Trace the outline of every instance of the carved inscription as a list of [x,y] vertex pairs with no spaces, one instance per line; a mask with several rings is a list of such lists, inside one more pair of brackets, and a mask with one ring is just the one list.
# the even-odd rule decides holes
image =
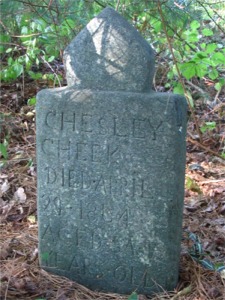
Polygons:
[[[151,288],[153,284],[151,278],[151,270],[147,269],[142,274],[132,266],[124,264],[123,252],[131,258],[136,258],[142,253],[147,253],[150,258],[154,252],[154,245],[145,241],[135,242],[129,235],[129,229],[135,221],[135,205],[129,203],[134,203],[137,199],[141,199],[140,205],[148,203],[148,212],[143,211],[143,219],[149,219],[151,200],[156,193],[155,183],[141,170],[131,169],[136,158],[133,149],[126,151],[133,144],[141,154],[143,145],[153,144],[162,134],[167,124],[165,120],[155,120],[153,115],[148,118],[132,117],[128,118],[111,115],[98,116],[94,114],[83,112],[59,112],[52,110],[47,112],[44,121],[45,128],[50,134],[45,134],[41,144],[41,148],[45,161],[42,170],[42,183],[45,187],[46,193],[42,195],[41,208],[50,221],[41,233],[42,244],[48,249],[48,244],[59,250],[51,250],[44,264],[49,267],[53,267],[68,272],[72,272],[78,276],[94,277],[98,279],[109,278],[118,283],[126,283],[137,287],[141,285],[146,288]],[[107,253],[119,253],[117,262],[107,267],[107,262],[100,262],[101,258],[89,261],[88,257],[83,258],[82,253],[88,249],[94,258],[96,253],[103,251]],[[125,160],[129,163],[130,167],[121,167],[121,162]],[[76,253],[68,252],[72,245],[76,248]],[[70,216],[70,220],[65,220],[65,216]],[[138,218],[142,218],[142,213],[140,211]],[[137,158],[138,162],[140,166],[140,158]],[[151,231],[155,229],[153,223]],[[123,239],[127,233],[127,240]],[[99,268],[99,264],[105,267]]]
[[93,278],[100,280],[107,277],[111,280],[121,284],[126,283],[134,287],[138,287],[151,288],[154,286],[154,282],[151,276],[151,269],[147,268],[142,272],[134,266],[130,266],[121,264],[118,264],[115,266],[108,265],[106,261],[104,264],[105,266],[104,270],[98,271],[98,266],[92,261],[91,263],[89,259],[82,258],[78,259],[76,255],[70,256],[70,259],[68,259],[66,265],[64,259],[65,255],[62,253],[58,253],[54,251],[50,251],[48,257],[45,261],[45,265],[49,267],[53,267],[57,266],[61,270],[69,271],[70,272],[74,272],[78,277]]
[[[90,192],[107,196],[118,196],[135,197],[146,198],[151,199],[152,192],[155,188],[149,179],[143,178],[140,177],[140,174],[135,174],[131,177],[121,176],[111,176],[107,174],[103,173],[97,174],[93,172],[84,171],[80,170],[76,172],[76,168],[72,169],[64,168],[60,169],[47,166],[44,170],[44,176],[46,184],[50,186],[54,186],[55,185],[63,187],[72,189],[78,191],[83,191]],[[56,199],[54,204],[56,207]]]
[[51,129],[64,131],[71,132],[91,134],[112,136],[137,139],[150,139],[155,140],[157,137],[157,135],[160,131],[164,121],[160,120],[156,120],[153,114],[151,117],[147,118],[132,117],[129,119],[113,116],[97,116],[93,114],[70,112],[58,112],[53,110],[46,113],[45,122],[46,127]]

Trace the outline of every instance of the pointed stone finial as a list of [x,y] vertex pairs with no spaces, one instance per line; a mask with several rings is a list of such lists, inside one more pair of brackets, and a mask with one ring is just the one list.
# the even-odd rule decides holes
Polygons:
[[132,25],[131,25],[112,8],[107,7],[96,17],[90,21],[84,29],[76,36],[65,50],[64,55],[64,63],[66,71],[68,86],[74,86],[80,89],[87,89],[111,91],[115,90],[120,91],[147,92],[151,90],[152,81],[154,73],[154,52],[150,46]]

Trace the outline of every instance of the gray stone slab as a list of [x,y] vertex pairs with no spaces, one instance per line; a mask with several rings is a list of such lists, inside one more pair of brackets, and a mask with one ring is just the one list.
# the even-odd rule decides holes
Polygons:
[[[37,94],[37,142],[38,190],[39,255],[41,266],[48,271],[67,277],[95,290],[128,294],[135,290],[139,293],[150,294],[162,289],[173,290],[177,284],[182,224],[182,213],[184,190],[186,113],[186,100],[178,95],[146,91],[147,78],[151,80],[151,71],[138,71],[137,86],[133,77],[125,78],[129,69],[128,63],[121,71],[120,79],[116,80],[112,74],[108,76],[105,91],[103,77],[99,76],[101,84],[98,86],[98,78],[87,78],[87,85],[83,83],[81,66],[73,65],[73,70],[80,69],[81,79],[78,85],[76,79],[77,73],[67,69],[69,87],[43,90]],[[121,17],[111,9],[107,9],[101,14],[109,16],[111,12],[115,19],[127,28],[128,40],[137,35],[143,46],[136,53],[138,63],[145,64],[145,59],[140,63],[140,55],[148,48],[136,31]],[[78,52],[75,39],[70,46],[74,48],[71,55],[65,54],[67,60]],[[112,19],[107,18],[107,28],[115,28]],[[85,28],[79,39],[86,38]],[[118,31],[123,33],[126,41],[125,31],[121,27]],[[97,86],[95,90],[93,81]],[[124,83],[124,89],[120,81]]]

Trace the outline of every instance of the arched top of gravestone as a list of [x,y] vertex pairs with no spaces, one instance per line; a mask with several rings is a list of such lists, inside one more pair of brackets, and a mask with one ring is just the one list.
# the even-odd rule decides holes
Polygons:
[[151,90],[152,83],[154,72],[154,52],[150,46],[132,25],[131,25],[121,16],[117,12],[111,8],[107,7],[100,14],[90,21],[84,29],[76,36],[65,50],[64,55],[64,61],[68,86],[73,86],[80,89],[87,89],[111,91],[147,92]]

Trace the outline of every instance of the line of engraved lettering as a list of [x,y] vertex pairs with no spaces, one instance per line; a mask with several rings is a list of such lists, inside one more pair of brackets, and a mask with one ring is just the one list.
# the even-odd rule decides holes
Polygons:
[[[137,139],[143,139],[150,138],[151,134],[154,141],[157,136],[157,131],[162,125],[165,121],[161,120],[156,126],[155,123],[152,119],[152,117],[144,118],[124,118],[120,116],[109,117],[94,116],[91,114],[85,113],[81,113],[78,115],[73,112],[60,112],[58,113],[54,110],[50,110],[52,111],[47,112],[45,118],[45,125],[50,128],[57,128],[57,124],[61,130],[69,130],[76,131],[77,133],[81,132],[88,133],[88,134],[93,133],[101,135],[111,135],[121,137],[127,137]],[[180,124],[182,115],[182,111],[180,110],[178,105],[178,108],[174,107],[177,113],[177,123]],[[109,127],[112,125],[112,128]]]
[[[74,111],[72,114],[72,120],[70,119],[66,119],[65,117],[65,113],[63,112],[61,112],[61,130],[64,130],[65,128],[65,123],[72,124],[72,130],[75,131],[76,127],[75,120],[76,120]],[[67,117],[67,114],[66,115]]]
[[102,195],[121,196],[130,196],[144,198],[151,198],[151,192],[149,184],[146,179],[136,177],[134,177],[128,180],[128,179],[124,177],[108,176],[102,173],[98,174],[94,174],[82,171],[76,172],[76,170],[67,168],[62,168],[58,169],[49,166],[44,169],[45,170],[46,182],[49,185],[53,185],[57,183],[63,187],[67,186],[77,190],[92,191],[96,193],[101,193]]
[[51,119],[50,115],[53,115],[55,118],[56,114],[56,111],[54,110],[52,111],[50,111],[46,113],[45,121],[45,125],[50,128],[53,128],[53,126],[51,126],[51,122],[50,119]]
[[[128,136],[128,132],[127,131],[123,132],[121,132],[122,130],[122,128],[119,128],[118,120],[120,120],[116,117],[113,118],[114,123],[113,130],[115,136],[123,137],[127,137]],[[125,126],[124,126],[125,128],[127,127]]]
[[92,116],[91,114],[85,114],[83,113],[81,117],[81,131],[89,133],[92,132],[91,124]]
[[65,139],[61,140],[57,139],[52,139],[44,139],[41,143],[41,148],[44,154],[48,155],[52,158],[56,158],[64,160],[69,160],[88,161],[92,163],[99,163],[103,164],[108,163],[118,163],[122,158],[120,147],[108,144],[104,147],[99,144],[95,143],[91,143],[81,142],[74,143],[72,139]]

